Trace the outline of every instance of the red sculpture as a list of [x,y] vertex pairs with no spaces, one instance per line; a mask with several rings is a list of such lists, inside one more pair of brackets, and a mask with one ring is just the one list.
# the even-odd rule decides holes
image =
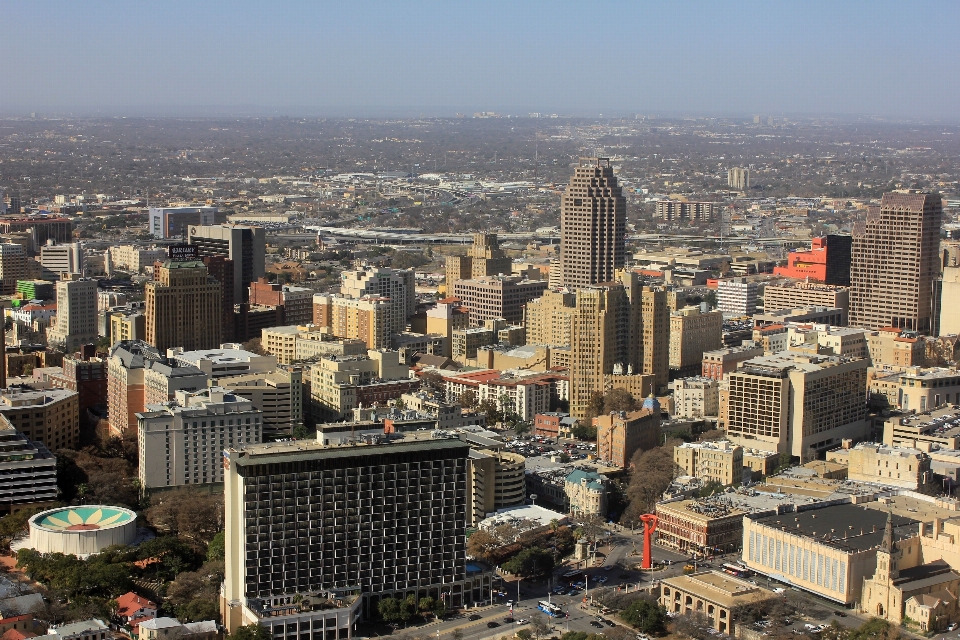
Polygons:
[[644,543],[643,558],[641,566],[644,569],[650,569],[652,565],[651,560],[651,540],[653,532],[656,530],[658,519],[656,515],[652,514],[645,514],[640,516],[640,520],[644,526]]

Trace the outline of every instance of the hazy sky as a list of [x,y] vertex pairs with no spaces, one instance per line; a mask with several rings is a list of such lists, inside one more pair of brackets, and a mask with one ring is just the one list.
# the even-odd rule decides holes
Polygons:
[[440,115],[487,110],[523,115],[531,111],[586,115],[660,114],[747,115],[851,114],[957,119],[960,94],[960,2],[877,1],[649,2],[425,1],[366,2],[355,0],[299,2],[279,0],[256,2],[202,0],[149,2],[107,1],[59,2],[0,0],[0,114],[136,114]]

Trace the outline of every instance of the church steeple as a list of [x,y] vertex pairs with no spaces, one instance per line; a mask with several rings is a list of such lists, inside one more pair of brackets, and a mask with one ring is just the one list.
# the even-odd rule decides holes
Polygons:
[[889,553],[892,553],[894,548],[893,533],[892,512],[888,512],[888,517],[885,526],[882,548]]

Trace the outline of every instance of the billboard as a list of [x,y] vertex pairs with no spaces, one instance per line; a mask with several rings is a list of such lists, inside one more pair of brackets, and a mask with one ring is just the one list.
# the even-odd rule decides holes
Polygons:
[[168,247],[168,256],[171,261],[180,262],[194,261],[199,260],[198,249],[197,245],[181,244],[175,244]]

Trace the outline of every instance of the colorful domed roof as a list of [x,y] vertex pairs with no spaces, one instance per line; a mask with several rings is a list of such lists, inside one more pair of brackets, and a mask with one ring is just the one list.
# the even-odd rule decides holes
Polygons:
[[661,412],[661,406],[659,402],[652,393],[643,401],[642,407],[644,409],[649,409],[658,414]]
[[52,510],[36,515],[35,524],[46,529],[58,531],[78,531],[103,529],[126,523],[136,518],[135,513],[124,508],[104,506],[80,506]]

